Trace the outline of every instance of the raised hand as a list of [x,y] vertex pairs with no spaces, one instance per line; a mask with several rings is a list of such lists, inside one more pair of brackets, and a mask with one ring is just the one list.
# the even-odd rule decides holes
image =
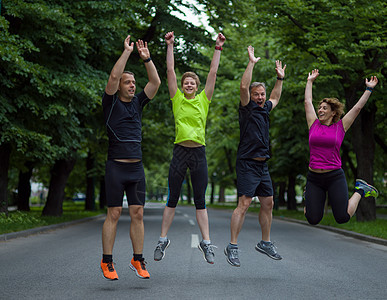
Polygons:
[[371,76],[370,80],[369,81],[366,77],[365,82],[365,83],[367,87],[373,88],[377,85],[378,81],[377,77],[375,76]]
[[216,40],[216,46],[222,47],[223,46],[226,39],[224,35],[221,33],[219,33]]
[[134,47],[134,42],[130,43],[130,35],[128,35],[125,40],[124,43],[124,49],[130,52],[131,53],[133,51]]
[[147,46],[147,42],[144,43],[142,40],[138,40],[136,43],[137,48],[140,56],[142,60],[148,59],[150,57],[150,53],[148,48]]
[[312,72],[308,74],[308,76],[307,80],[313,82],[319,75],[319,71],[318,69],[314,69],[313,71],[312,69]]
[[276,67],[277,77],[280,78],[284,78],[285,76],[285,75],[286,63],[282,69],[282,62],[278,60],[276,60]]
[[170,32],[168,32],[165,36],[165,40],[167,45],[174,44],[174,32],[172,31]]
[[254,47],[252,47],[251,45],[249,46],[248,47],[249,60],[254,63],[256,63],[262,58],[258,57],[256,58],[254,55]]

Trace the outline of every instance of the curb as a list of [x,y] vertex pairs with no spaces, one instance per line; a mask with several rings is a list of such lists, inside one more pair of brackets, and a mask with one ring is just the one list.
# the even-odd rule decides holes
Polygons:
[[286,217],[283,217],[273,216],[274,219],[290,222],[296,223],[321,229],[337,233],[354,238],[365,241],[387,246],[387,239],[384,239],[366,235],[334,227],[332,227],[324,225],[311,225],[306,221],[299,220],[295,219],[291,219]]
[[0,235],[0,242],[21,237],[26,237],[30,235],[42,233],[54,230],[60,228],[68,227],[69,226],[86,222],[94,220],[100,218],[106,214],[102,214],[96,216],[70,221],[68,222],[55,224],[41,227],[34,228],[26,230],[15,232],[8,233]]

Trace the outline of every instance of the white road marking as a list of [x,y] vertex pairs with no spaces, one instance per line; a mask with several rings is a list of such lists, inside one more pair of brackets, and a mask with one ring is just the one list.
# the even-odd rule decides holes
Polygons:
[[195,226],[195,222],[191,219],[189,219],[189,221],[190,225]]
[[191,248],[197,248],[197,247],[199,244],[199,239],[198,234],[191,234]]
[[187,214],[183,214],[184,217],[188,218],[190,216]]

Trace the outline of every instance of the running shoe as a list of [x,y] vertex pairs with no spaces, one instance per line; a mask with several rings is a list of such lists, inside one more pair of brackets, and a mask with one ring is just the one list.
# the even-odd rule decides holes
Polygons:
[[154,259],[155,261],[159,261],[163,259],[165,255],[165,251],[168,246],[169,246],[170,242],[170,241],[168,238],[167,241],[163,242],[159,241],[154,252]]
[[149,279],[151,277],[146,269],[145,264],[146,264],[145,260],[137,261],[133,260],[135,259],[133,257],[131,261],[130,267],[136,274],[139,278],[145,279]]
[[270,242],[268,246],[264,245],[263,241],[260,241],[255,247],[256,250],[262,253],[267,255],[271,258],[275,260],[280,260],[283,258],[277,253],[276,248],[272,242]]
[[379,194],[377,189],[365,181],[361,179],[356,179],[355,189],[364,191],[364,196],[362,197],[375,197],[375,199],[378,195]]
[[238,247],[233,247],[229,245],[226,246],[224,250],[224,254],[226,255],[227,261],[230,265],[237,267],[240,267],[239,252]]
[[217,246],[215,246],[211,244],[206,244],[202,241],[201,241],[198,246],[199,250],[203,253],[203,256],[206,261],[211,264],[214,264],[214,258],[215,254],[213,248]]
[[109,280],[118,280],[118,276],[114,268],[114,263],[112,262],[107,263],[103,263],[103,260],[101,260],[101,266],[100,264],[101,270],[102,272],[104,277]]

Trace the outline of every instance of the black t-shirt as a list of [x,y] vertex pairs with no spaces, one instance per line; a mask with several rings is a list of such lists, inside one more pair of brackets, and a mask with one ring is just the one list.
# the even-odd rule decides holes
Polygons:
[[124,102],[119,99],[117,95],[109,95],[105,93],[102,98],[102,103],[109,142],[108,155],[108,159],[142,159],[141,144],[141,121],[143,108],[150,100],[146,95],[144,91],[134,96],[131,102]]
[[266,101],[263,108],[253,101],[251,101],[245,106],[239,105],[239,114],[240,136],[240,141],[237,154],[237,159],[252,159],[258,157],[270,159],[269,148],[269,115],[273,105],[271,101]]

